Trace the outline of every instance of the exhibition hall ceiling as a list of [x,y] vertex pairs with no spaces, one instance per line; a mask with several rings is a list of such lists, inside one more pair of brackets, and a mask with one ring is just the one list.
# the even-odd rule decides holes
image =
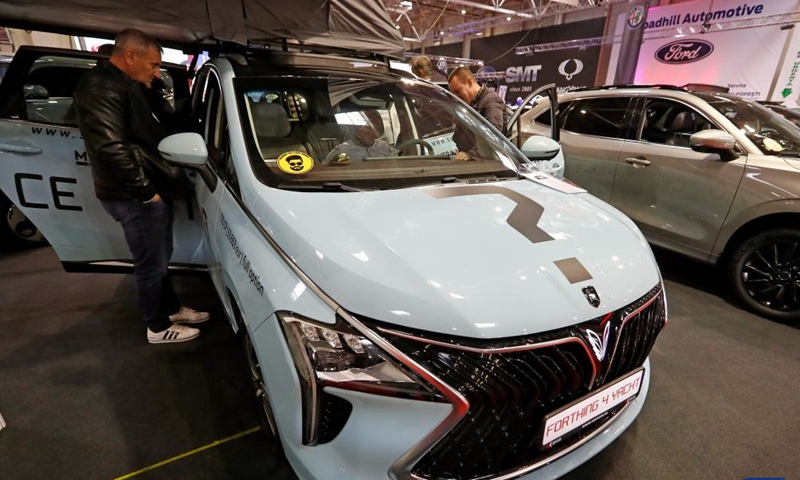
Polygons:
[[396,27],[407,40],[427,38],[436,38],[469,34],[480,35],[486,29],[530,21],[561,13],[590,8],[599,8],[607,4],[624,0],[383,0]]

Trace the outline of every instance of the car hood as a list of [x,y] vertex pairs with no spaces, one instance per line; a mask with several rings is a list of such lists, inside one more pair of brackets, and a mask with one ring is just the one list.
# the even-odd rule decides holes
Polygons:
[[[310,193],[263,189],[251,207],[283,250],[318,287],[349,312],[403,327],[474,338],[503,338],[551,330],[588,320],[633,302],[654,287],[661,279],[649,247],[637,228],[614,209],[587,194],[567,194],[525,179],[485,185],[452,185],[373,192]],[[591,305],[582,289],[592,285],[601,299],[598,308]],[[579,261],[592,278],[582,280],[574,268]]]

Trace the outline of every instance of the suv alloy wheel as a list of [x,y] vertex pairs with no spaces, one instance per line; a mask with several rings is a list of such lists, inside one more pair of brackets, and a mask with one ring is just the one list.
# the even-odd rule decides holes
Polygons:
[[733,283],[734,291],[747,308],[760,315],[780,321],[797,321],[800,317],[800,229],[774,229],[754,236],[740,245],[734,253],[729,264],[729,273]]

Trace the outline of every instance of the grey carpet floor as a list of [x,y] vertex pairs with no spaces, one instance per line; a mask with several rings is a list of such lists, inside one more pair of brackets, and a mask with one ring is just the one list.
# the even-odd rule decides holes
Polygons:
[[[178,345],[152,346],[146,343],[133,296],[133,279],[129,275],[65,274],[50,247],[25,251],[0,251],[0,410],[9,426],[0,432],[0,479],[112,479],[257,426],[242,356],[207,277],[177,277],[177,290],[188,305],[211,311],[215,319],[203,326],[201,340]],[[674,480],[679,479],[743,479],[749,477],[800,479],[800,329],[750,315],[734,305],[712,269],[660,252],[658,256],[666,282],[671,319],[651,355],[652,373],[650,393],[642,414],[627,432],[609,448],[564,478],[571,480],[596,479]],[[138,479],[294,479],[287,465],[269,453],[266,439],[256,432],[134,477]]]

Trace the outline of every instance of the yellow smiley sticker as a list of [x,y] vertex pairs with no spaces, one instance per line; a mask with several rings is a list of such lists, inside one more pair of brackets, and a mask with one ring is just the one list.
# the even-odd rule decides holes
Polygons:
[[296,151],[284,152],[278,159],[277,162],[279,169],[286,173],[293,174],[304,174],[311,170],[314,166],[314,161],[307,153]]

